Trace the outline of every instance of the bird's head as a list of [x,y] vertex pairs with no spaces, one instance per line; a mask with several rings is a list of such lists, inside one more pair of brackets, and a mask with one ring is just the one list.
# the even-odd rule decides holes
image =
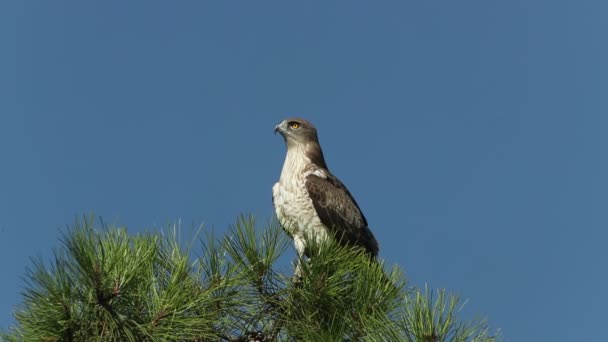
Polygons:
[[288,151],[288,155],[292,152],[297,155],[303,152],[305,157],[312,163],[319,167],[327,169],[322,150],[319,143],[316,129],[309,121],[298,118],[290,118],[284,120],[275,126],[275,133],[280,133],[283,137],[287,146]]
[[314,143],[318,144],[317,130],[309,121],[298,118],[290,118],[284,120],[275,126],[275,134],[280,133],[283,137],[288,148],[293,146],[306,145],[310,143]]

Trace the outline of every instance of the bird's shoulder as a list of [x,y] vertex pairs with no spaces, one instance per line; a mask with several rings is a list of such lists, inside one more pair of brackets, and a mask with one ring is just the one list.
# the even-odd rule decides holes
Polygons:
[[340,223],[345,224],[346,223],[361,227],[367,226],[367,221],[354,198],[346,186],[334,175],[328,169],[317,168],[305,176],[305,186],[318,214],[334,224]]
[[315,168],[314,170],[309,171],[304,174],[304,180],[306,187],[309,191],[319,191],[323,192],[332,191],[348,192],[348,190],[341,181],[328,170],[319,168]]

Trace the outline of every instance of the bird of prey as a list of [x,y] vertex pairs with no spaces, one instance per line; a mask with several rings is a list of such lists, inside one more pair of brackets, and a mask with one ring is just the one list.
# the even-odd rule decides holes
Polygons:
[[[276,125],[275,132],[282,135],[287,147],[286,156],[279,180],[273,187],[273,203],[279,222],[287,233],[293,238],[296,251],[301,261],[306,252],[305,236],[309,236],[319,242],[329,237],[338,239],[340,244],[361,247],[371,256],[375,258],[379,250],[378,244],[369,227],[366,219],[358,205],[349,191],[338,178],[329,171],[320,146],[316,128],[308,121],[298,118],[289,118]],[[299,263],[296,268],[296,276],[301,277]]]

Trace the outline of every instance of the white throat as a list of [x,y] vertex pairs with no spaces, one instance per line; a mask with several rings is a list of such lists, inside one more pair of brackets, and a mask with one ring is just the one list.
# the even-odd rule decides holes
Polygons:
[[296,178],[301,180],[303,176],[305,169],[310,165],[311,161],[306,155],[305,146],[299,145],[288,147],[286,155],[280,178],[281,181],[289,179],[294,179]]

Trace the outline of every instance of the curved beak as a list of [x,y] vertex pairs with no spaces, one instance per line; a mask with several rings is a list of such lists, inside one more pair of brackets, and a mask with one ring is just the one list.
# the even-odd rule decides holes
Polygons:
[[275,134],[280,133],[282,134],[283,132],[283,122],[281,122],[275,126],[274,131]]

